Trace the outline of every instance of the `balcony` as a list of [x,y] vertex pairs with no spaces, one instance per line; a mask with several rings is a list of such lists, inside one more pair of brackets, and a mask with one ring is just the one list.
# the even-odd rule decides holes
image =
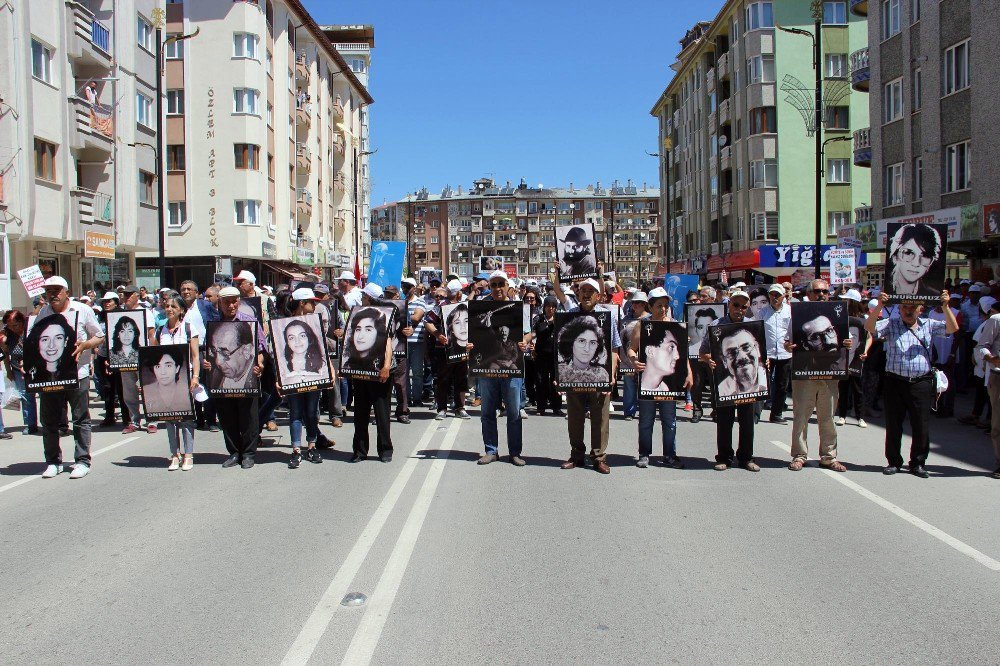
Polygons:
[[312,162],[310,149],[304,143],[296,143],[296,167],[298,174],[302,175],[303,174],[308,175],[311,171]]
[[856,91],[865,92],[869,91],[870,79],[869,56],[869,48],[865,47],[852,53],[850,58],[851,66],[851,81],[852,89]]
[[79,151],[77,158],[85,160],[105,160],[112,154],[114,133],[113,118],[113,109],[101,104],[92,105],[85,99],[73,96],[69,100],[75,114],[75,134],[73,142],[73,148]]
[[[69,55],[85,67],[102,68],[106,69],[111,66],[112,56],[111,32],[107,25],[97,20],[92,12],[83,3],[71,1],[66,3],[72,13],[71,20],[74,26],[74,33],[70,43]],[[77,74],[84,74],[78,68]]]
[[706,90],[710,93],[716,89],[716,72],[715,68],[709,68],[705,75]]
[[867,17],[868,15],[868,0],[850,0],[850,8],[852,13],[858,16]]
[[723,216],[729,216],[732,211],[732,193],[727,193],[722,195],[722,204],[721,208]]
[[720,55],[716,63],[717,77],[720,82],[729,78],[728,62],[729,58],[728,52]]
[[730,99],[726,99],[719,103],[718,108],[719,125],[722,126],[727,125],[731,123],[731,108]]
[[346,151],[346,144],[344,136],[341,131],[336,131],[333,135],[333,139],[332,143],[334,148],[339,155],[343,157]]
[[295,65],[295,74],[296,84],[304,87],[308,87],[310,82],[310,72],[305,52],[301,52],[296,56]]
[[539,222],[537,218],[529,218],[528,223],[528,232],[539,232]]
[[335,214],[333,219],[335,225],[342,228],[346,228],[346,220],[347,222],[346,212],[342,210],[338,210]]
[[72,210],[74,221],[78,225],[112,226],[114,218],[112,198],[110,194],[95,191],[84,188],[75,188],[71,190]]
[[473,232],[483,232],[483,225],[482,218],[478,217],[473,218],[471,228]]
[[333,103],[333,114],[335,119],[339,121],[343,121],[345,117],[345,112],[342,100],[338,94],[335,99]]
[[[720,149],[720,156],[721,170],[725,171],[732,168],[731,161],[732,147],[728,145]],[[673,186],[671,186],[671,196],[673,193]]]
[[311,193],[305,188],[297,188],[296,193],[296,207],[297,219],[307,221],[311,220],[313,198]]
[[870,167],[872,159],[872,152],[870,128],[865,128],[857,130],[853,134],[853,161],[856,166]]
[[866,223],[870,223],[872,220],[872,207],[867,205],[854,208],[854,221],[859,224]]
[[307,130],[311,127],[312,107],[312,102],[307,102],[300,105],[297,105],[295,114],[296,124],[301,129]]

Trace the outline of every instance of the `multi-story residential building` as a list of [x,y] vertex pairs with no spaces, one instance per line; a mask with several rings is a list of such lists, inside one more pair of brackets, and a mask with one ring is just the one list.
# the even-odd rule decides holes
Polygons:
[[480,256],[502,257],[505,265],[522,277],[545,278],[553,267],[555,226],[589,223],[595,224],[596,254],[604,261],[605,269],[631,279],[662,272],[659,229],[659,191],[645,185],[638,187],[630,182],[604,187],[599,183],[579,189],[571,184],[564,188],[531,187],[526,184],[497,186],[491,178],[476,180],[469,192],[447,186],[438,194],[430,194],[426,187],[394,204],[397,228],[405,231],[408,247],[407,270],[414,273],[426,265],[469,278],[477,272]]
[[0,16],[0,247],[0,307],[25,307],[28,297],[16,279],[16,270],[37,264],[45,275],[62,274],[75,294],[135,279],[135,251],[158,248],[157,222],[155,86],[156,76],[154,25],[162,8],[160,0],[34,0],[4,4]]
[[371,213],[370,226],[371,238],[382,240],[406,241],[406,231],[405,227],[397,223],[397,204],[393,203],[386,203],[372,209]]
[[847,0],[808,2],[801,0],[727,0],[713,21],[699,23],[684,35],[672,78],[650,112],[659,120],[660,188],[665,240],[669,242],[673,272],[695,272],[715,280],[725,271],[731,279],[750,277],[745,272],[759,268],[759,245],[815,243],[815,76],[812,39],[776,29],[780,26],[813,32],[814,11],[822,11],[822,83],[824,107],[820,125],[826,145],[823,163],[825,175],[821,190],[823,243],[835,243],[840,228],[851,223],[853,210],[869,198],[869,171],[851,168],[851,130],[868,126],[868,100],[862,95],[852,95],[848,79],[850,54],[868,43],[865,21],[849,13]]
[[[166,35],[199,33],[166,51],[165,76],[168,267],[164,282],[172,285],[189,276],[204,285],[217,273],[231,274],[246,267],[262,280],[271,284],[308,271],[329,279],[331,273],[353,266],[361,248],[362,219],[356,203],[356,158],[360,147],[361,109],[374,101],[326,35],[297,0],[181,0],[166,5]],[[141,259],[143,267],[155,266],[155,257]]]
[[[857,90],[869,93],[871,127],[859,128],[854,134],[854,165],[871,168],[873,185],[869,207],[858,216],[856,228],[848,231],[869,250],[884,250],[886,223],[910,220],[951,224],[948,247],[960,251],[951,255],[949,272],[955,276],[966,267],[966,255],[973,259],[973,268],[985,266],[992,269],[1000,265],[997,243],[983,243],[983,237],[1000,234],[983,223],[987,215],[1000,208],[1000,168],[993,162],[1000,153],[1000,107],[993,78],[1000,75],[1000,47],[993,36],[1000,21],[999,3],[970,0],[851,0],[852,12],[868,19],[869,47],[852,56],[852,83]],[[987,270],[987,278],[997,277],[993,270]],[[881,283],[881,275],[871,277]]]

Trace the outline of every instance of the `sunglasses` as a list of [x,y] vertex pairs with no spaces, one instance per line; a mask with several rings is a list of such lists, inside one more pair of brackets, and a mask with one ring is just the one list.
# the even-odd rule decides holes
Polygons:
[[502,288],[506,286],[506,282],[495,281],[497,282],[490,282],[489,285],[492,288]]
[[745,304],[731,303],[732,307],[733,307],[739,310],[745,310],[749,308],[749,304]]

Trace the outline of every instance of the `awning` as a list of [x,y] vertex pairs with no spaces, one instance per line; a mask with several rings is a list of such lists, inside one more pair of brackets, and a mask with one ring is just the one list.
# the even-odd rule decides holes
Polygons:
[[262,265],[275,272],[296,281],[318,281],[318,276],[311,274],[301,272],[300,268],[297,264],[272,262],[262,262]]

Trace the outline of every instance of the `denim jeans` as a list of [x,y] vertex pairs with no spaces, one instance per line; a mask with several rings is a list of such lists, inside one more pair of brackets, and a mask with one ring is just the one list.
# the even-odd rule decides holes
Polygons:
[[315,444],[319,436],[318,415],[318,408],[321,391],[311,391],[305,393],[293,394],[286,396],[289,412],[289,423],[291,442],[292,447],[301,447],[303,426],[305,428],[307,443]]
[[676,458],[676,401],[657,401],[643,400],[638,403],[639,425],[639,456],[648,456],[652,454],[652,436],[656,418],[658,413],[662,429],[663,457],[667,459]]
[[636,375],[623,375],[624,388],[623,399],[623,412],[625,416],[635,416],[640,407],[638,399],[638,381]]
[[171,455],[176,455],[180,453],[187,455],[193,454],[194,450],[194,421],[169,421],[164,423],[168,438]]
[[407,352],[409,368],[409,382],[408,403],[413,403],[422,402],[424,391],[424,361],[426,345],[422,340],[418,342],[407,342]]
[[520,456],[522,449],[522,426],[519,408],[513,407],[519,405],[523,379],[517,378],[480,378],[477,382],[480,392],[476,395],[482,399],[481,412],[481,425],[486,454],[498,454],[498,438],[497,413],[502,399],[506,406],[506,422],[508,449],[511,456]]

